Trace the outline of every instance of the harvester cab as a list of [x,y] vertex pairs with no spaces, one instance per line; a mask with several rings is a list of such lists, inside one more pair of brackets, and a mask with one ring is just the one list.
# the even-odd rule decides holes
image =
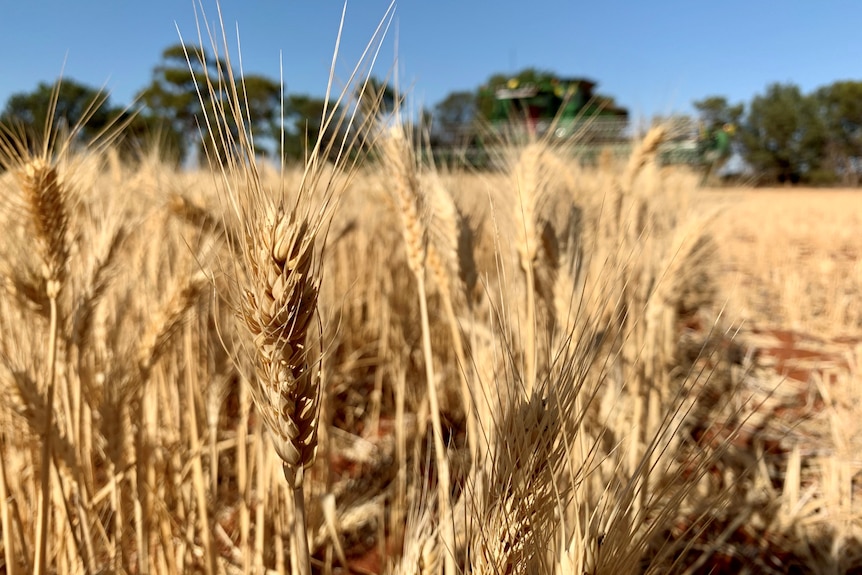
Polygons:
[[548,77],[525,82],[512,78],[503,85],[493,86],[494,105],[490,119],[493,126],[510,130],[508,136],[547,137],[558,139],[578,138],[579,141],[596,143],[616,141],[623,136],[628,124],[628,111],[614,104],[610,98],[594,95],[595,82],[584,78],[564,78]]

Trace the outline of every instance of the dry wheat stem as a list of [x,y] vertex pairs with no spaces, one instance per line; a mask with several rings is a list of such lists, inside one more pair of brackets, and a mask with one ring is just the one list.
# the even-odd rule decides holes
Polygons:
[[540,240],[536,227],[537,206],[544,191],[545,179],[544,168],[542,164],[545,151],[542,144],[534,142],[521,151],[517,161],[512,168],[516,198],[514,205],[514,218],[517,235],[517,246],[520,258],[520,264],[525,277],[527,298],[526,305],[526,323],[527,333],[520,338],[524,344],[525,364],[525,396],[529,400],[537,379],[537,354],[536,339],[537,331],[535,281],[535,268]]
[[160,311],[156,313],[153,319],[143,332],[137,352],[140,376],[144,380],[148,379],[150,372],[157,361],[168,349],[169,343],[200,298],[204,288],[209,281],[206,275],[201,271],[196,271],[183,285],[179,287]]
[[417,282],[427,392],[437,468],[437,481],[439,516],[439,529],[444,557],[444,571],[446,575],[456,575],[455,556],[455,541],[450,490],[451,482],[447,448],[443,440],[443,431],[433,361],[425,279],[428,231],[424,216],[426,195],[421,186],[417,172],[414,152],[400,125],[392,128],[380,144],[387,171],[392,175],[391,188],[398,204],[402,225],[401,229],[407,252],[408,265]]
[[60,319],[57,299],[60,293],[66,274],[66,266],[69,254],[66,239],[68,216],[66,208],[66,191],[60,182],[56,169],[43,159],[37,157],[25,162],[17,174],[20,186],[27,204],[36,233],[37,250],[42,261],[42,271],[50,306],[50,316],[47,367],[49,376],[46,385],[47,411],[41,455],[39,512],[36,533],[36,545],[34,563],[34,573],[41,575],[47,568],[46,562],[51,478],[50,471],[53,459],[51,440],[53,423],[53,407],[57,373],[56,358],[58,343]]
[[643,166],[654,158],[661,144],[667,136],[667,129],[662,125],[656,125],[650,129],[644,137],[639,143],[631,155],[624,171],[622,179],[623,190],[627,193],[631,193],[636,178]]
[[6,457],[5,450],[5,441],[0,441],[0,526],[3,532],[3,547],[5,556],[7,575],[17,575],[18,560],[15,551],[13,537],[13,531],[15,528],[10,513],[10,507],[12,503],[7,484],[6,477],[6,466],[4,462]]
[[444,574],[449,575],[455,575],[456,569],[454,558],[455,550],[455,539],[450,492],[451,486],[451,479],[448,460],[448,451],[443,441],[442,424],[440,417],[440,407],[436,389],[436,380],[434,374],[432,349],[430,335],[430,326],[424,282],[421,276],[418,280],[418,285],[422,331],[423,352],[428,390],[429,407],[431,416],[437,466],[439,517],[439,528],[442,541],[442,551],[444,555]]
[[[236,277],[244,276],[239,295],[239,315],[253,341],[256,371],[253,399],[272,436],[276,451],[284,463],[285,476],[293,489],[302,488],[303,470],[312,465],[316,453],[320,380],[318,370],[308,364],[307,342],[309,329],[317,308],[319,281],[314,251],[317,238],[331,214],[332,189],[326,185],[322,207],[317,212],[312,208],[308,195],[317,184],[322,172],[317,156],[321,152],[317,147],[306,165],[299,191],[293,205],[286,209],[284,196],[277,206],[262,184],[254,156],[254,146],[244,107],[244,100],[238,90],[229,54],[224,53],[224,69],[219,67],[216,83],[207,77],[200,103],[206,107],[205,94],[215,106],[215,114],[205,118],[213,146],[226,151],[227,166],[221,169],[228,193],[225,199],[244,230],[236,260]],[[227,53],[228,44],[221,9],[217,5],[223,46]],[[239,129],[234,136],[228,117],[237,118]],[[214,51],[220,48],[208,28]],[[222,89],[227,89],[228,99],[219,98]],[[237,181],[234,186],[228,181],[231,174]]]
[[49,372],[46,395],[46,414],[40,466],[40,488],[39,511],[36,533],[36,555],[34,559],[34,573],[38,575],[46,571],[46,559],[51,485],[50,478],[50,471],[53,459],[52,454],[53,402],[55,389],[57,341],[58,311],[56,298],[51,298],[50,302],[49,353],[47,360]]
[[431,267],[435,280],[441,292],[441,297],[449,324],[453,347],[456,355],[457,363],[456,367],[459,375],[462,401],[467,423],[467,439],[471,455],[474,459],[477,457],[479,448],[478,444],[479,436],[477,417],[477,410],[472,395],[467,374],[471,366],[466,357],[460,327],[454,308],[451,291],[449,287],[449,277],[444,268],[437,251],[433,246],[429,246],[427,259],[429,267]]
[[[198,455],[192,459],[192,475],[193,483],[200,522],[200,532],[206,560],[205,565],[207,575],[216,575],[216,551],[213,544],[205,483],[203,478],[202,441],[199,434],[197,411],[192,409],[187,418],[189,429],[191,448]],[[185,380],[187,406],[195,407],[195,390],[198,386],[194,376],[193,370],[187,370]],[[187,357],[193,357],[191,328],[187,325],[183,339]]]
[[[324,197],[320,209],[313,208],[308,196],[318,185],[324,171],[319,155],[329,153],[332,148],[321,149],[319,141],[306,163],[300,187],[292,206],[285,209],[284,189],[278,203],[262,185],[247,117],[228,54],[225,28],[218,8],[225,67],[218,70],[217,85],[208,78],[203,88],[216,109],[214,115],[205,118],[213,148],[227,151],[226,164],[222,164],[221,173],[227,194],[223,199],[242,228],[234,260],[234,276],[238,281],[238,313],[252,340],[255,374],[251,388],[254,402],[270,433],[276,452],[282,461],[283,472],[293,494],[294,518],[291,565],[295,574],[309,574],[311,569],[304,509],[304,471],[313,464],[318,442],[320,374],[316,364],[309,362],[308,352],[309,328],[316,313],[319,290],[319,270],[316,263],[315,248],[318,238],[322,241],[333,207],[333,180],[323,186]],[[248,512],[242,515],[244,539],[248,540]],[[263,547],[263,530],[258,530],[255,544],[259,550]],[[238,119],[239,129],[234,135],[228,116]],[[335,114],[325,112],[324,130],[330,125]],[[229,96],[226,100],[219,96],[225,87]],[[205,94],[199,93],[201,104],[206,107]],[[254,562],[259,563],[263,553],[257,553]],[[338,159],[336,165],[343,168],[344,159]],[[263,506],[259,504],[258,515],[263,514]]]
[[431,240],[427,253],[427,263],[441,295],[450,327],[461,385],[462,401],[467,423],[467,437],[471,456],[475,462],[479,449],[478,443],[479,437],[476,405],[473,399],[467,374],[471,366],[466,358],[461,329],[455,313],[453,292],[450,279],[458,276],[458,252],[459,246],[457,212],[454,202],[449,193],[435,176],[428,194],[433,211],[430,229]]

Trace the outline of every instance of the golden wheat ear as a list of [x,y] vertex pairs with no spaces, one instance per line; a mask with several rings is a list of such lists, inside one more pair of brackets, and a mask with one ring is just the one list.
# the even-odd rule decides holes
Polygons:
[[56,298],[66,275],[66,265],[69,253],[66,237],[68,222],[68,214],[66,208],[66,188],[61,184],[57,170],[42,158],[37,157],[26,161],[17,173],[18,181],[32,219],[35,229],[36,248],[42,261],[42,274],[47,283],[48,298]]
[[272,435],[276,450],[283,461],[286,477],[295,489],[302,485],[303,471],[313,464],[317,446],[319,392],[320,382],[316,371],[309,365],[306,347],[311,323],[317,307],[319,284],[314,268],[315,226],[306,219],[296,220],[294,216],[279,209],[276,222],[268,229],[261,230],[254,243],[258,249],[245,250],[250,272],[249,281],[241,307],[241,316],[254,342],[258,381],[254,394],[260,411]]

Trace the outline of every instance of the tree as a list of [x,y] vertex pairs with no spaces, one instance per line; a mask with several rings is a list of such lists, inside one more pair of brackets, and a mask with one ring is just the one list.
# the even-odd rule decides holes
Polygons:
[[282,105],[284,96],[280,84],[266,77],[258,75],[246,75],[238,87],[240,97],[243,103],[243,110],[244,120],[256,136],[254,142],[255,154],[268,156],[275,152],[275,144],[280,141],[280,134],[282,127]]
[[363,103],[365,108],[373,111],[377,115],[387,115],[393,113],[400,104],[397,92],[387,81],[369,77],[367,81],[359,84],[356,90],[356,100]]
[[788,182],[810,181],[819,169],[825,141],[825,128],[817,113],[815,100],[802,94],[798,87],[792,84],[775,84],[769,86],[764,95],[756,96],[752,101],[741,135],[744,160],[766,179],[783,183]]
[[184,144],[180,134],[173,130],[166,122],[159,118],[124,111],[121,122],[125,126],[118,139],[120,154],[132,158],[140,158],[152,153],[156,154],[161,161],[179,166],[184,156]]
[[86,142],[93,139],[117,122],[123,111],[109,106],[108,96],[99,90],[70,79],[58,80],[54,84],[40,83],[34,91],[15,93],[8,100],[0,116],[0,120],[10,128],[16,130],[22,130],[31,136],[41,136],[49,125],[54,129],[69,132],[76,129],[76,137],[79,141]]
[[160,126],[163,131],[171,134],[171,138],[180,142],[180,151],[182,158],[194,146],[200,146],[201,138],[205,143],[209,139],[202,115],[203,111],[197,90],[199,86],[209,107],[207,113],[212,114],[216,106],[205,92],[209,80],[219,91],[212,96],[220,103],[226,95],[218,80],[218,71],[226,69],[223,60],[213,58],[202,48],[177,44],[164,49],[160,63],[154,68],[152,81],[149,86],[140,91],[137,97],[143,108],[142,113],[149,121]]
[[728,124],[738,126],[741,122],[744,112],[744,104],[741,103],[731,106],[724,96],[712,96],[693,102],[693,104],[706,130],[712,131]]
[[824,126],[826,139],[823,160],[824,166],[847,185],[858,185],[860,178],[860,160],[862,160],[862,82],[848,81],[840,81],[819,89],[813,96],[818,115],[822,120]]
[[331,114],[335,104],[324,99],[306,95],[291,95],[286,99],[285,112],[285,127],[283,157],[287,160],[302,160],[314,147],[320,138],[320,147],[323,152],[332,144],[332,154],[338,154],[340,143],[345,136],[347,127],[336,119],[327,125],[326,130],[321,134],[325,109],[327,114]]
[[[72,145],[88,145],[97,141],[115,146],[122,156],[129,158],[138,157],[158,142],[163,157],[176,157],[174,150],[178,148],[170,137],[166,139],[156,123],[128,109],[112,106],[106,94],[100,90],[68,79],[59,79],[52,85],[40,83],[34,91],[13,94],[7,102],[0,117],[0,123],[6,125],[0,136],[9,144],[11,138],[23,140],[18,144],[32,148],[41,145],[44,137],[55,138],[54,132],[61,138],[70,135]],[[46,129],[50,129],[52,133],[46,134]]]
[[[255,153],[268,156],[274,151],[281,127],[281,109],[283,93],[279,83],[264,76],[250,74],[237,81],[236,87],[242,110],[232,109],[230,87],[219,76],[225,76],[227,68],[224,60],[211,56],[204,48],[176,44],[164,50],[159,64],[155,67],[151,83],[139,93],[138,97],[148,121],[157,124],[172,141],[178,141],[183,154],[194,147],[213,161],[223,161],[226,157],[223,147],[236,139],[241,124],[255,132]],[[209,134],[205,118],[225,114],[225,121],[221,123],[223,129],[229,129],[229,134]],[[239,112],[243,118],[231,117]],[[198,92],[204,95],[202,105]]]
[[433,140],[441,144],[448,145],[462,144],[461,140],[462,136],[469,135],[470,130],[473,126],[478,110],[476,93],[468,91],[457,91],[451,93],[435,106],[432,114]]

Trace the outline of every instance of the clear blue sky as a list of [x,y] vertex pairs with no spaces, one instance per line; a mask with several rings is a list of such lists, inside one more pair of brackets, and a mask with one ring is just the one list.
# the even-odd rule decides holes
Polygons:
[[[394,67],[396,37],[402,85],[410,88],[415,102],[431,107],[451,91],[475,88],[495,72],[511,72],[530,66],[569,76],[584,76],[597,80],[600,92],[614,97],[637,116],[690,111],[692,100],[711,95],[725,95],[733,102],[748,101],[772,82],[796,82],[805,92],[840,79],[862,79],[862,2],[850,1],[757,0],[713,2],[694,0],[653,2],[609,0],[584,2],[569,0],[403,0],[396,5],[396,27],[391,30],[375,71],[382,78]],[[87,84],[108,87],[113,104],[127,104],[148,81],[163,49],[179,40],[177,27],[185,39],[196,39],[194,2],[159,0],[0,0],[0,106],[13,92],[33,90],[39,81],[53,82],[65,64],[65,76]],[[279,52],[283,53],[287,92],[323,95],[343,3],[339,0],[222,0],[231,43],[235,43],[235,25],[239,26],[245,71],[279,77]],[[351,0],[348,5],[339,72],[344,75],[354,63],[389,5],[390,0]],[[216,21],[215,0],[203,0],[208,22]]]

